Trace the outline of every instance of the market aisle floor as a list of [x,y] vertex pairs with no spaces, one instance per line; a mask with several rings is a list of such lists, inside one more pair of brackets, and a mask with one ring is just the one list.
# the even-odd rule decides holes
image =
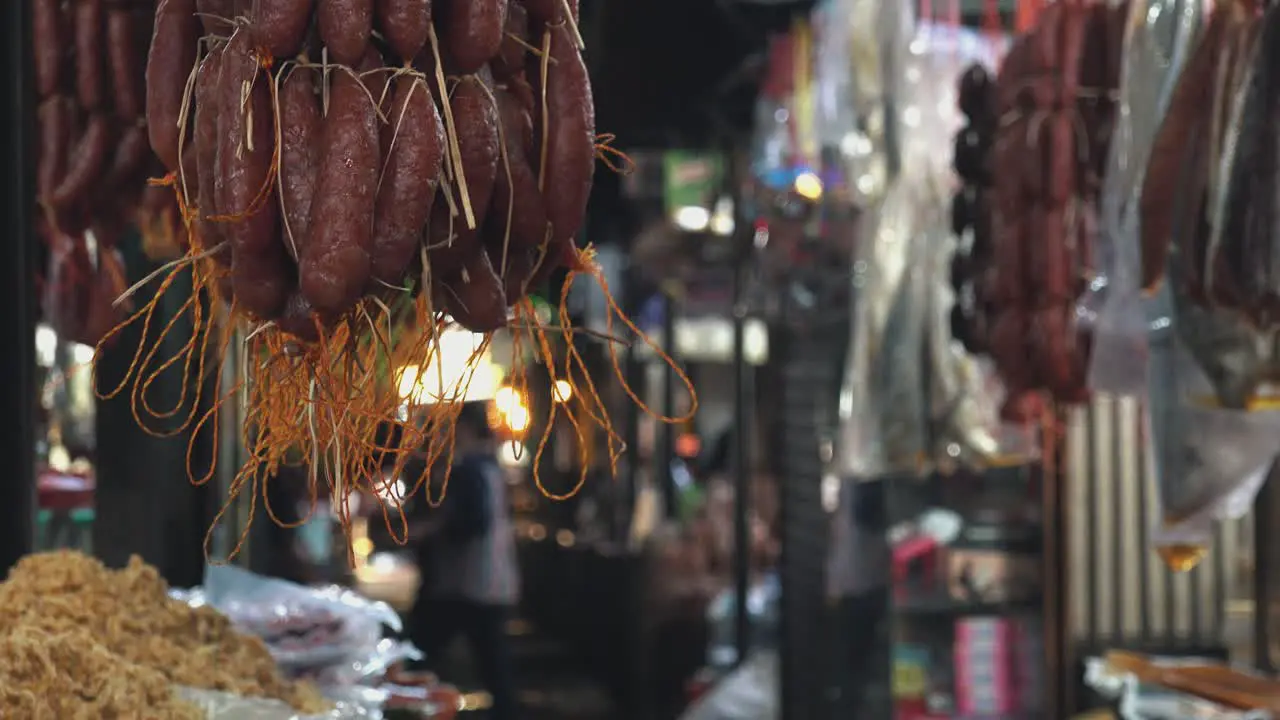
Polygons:
[[[607,693],[579,668],[574,658],[557,642],[541,637],[531,628],[520,623],[513,623],[512,634],[523,720],[607,720],[618,716]],[[464,691],[475,691],[479,686],[464,644],[457,644],[447,663],[454,671],[448,675]],[[487,706],[487,697],[480,691],[467,697],[476,705]],[[459,717],[481,720],[487,716],[483,709],[462,713]]]

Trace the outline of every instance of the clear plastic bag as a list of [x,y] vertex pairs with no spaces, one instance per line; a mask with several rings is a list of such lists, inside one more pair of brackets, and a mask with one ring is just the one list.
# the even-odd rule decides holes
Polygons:
[[839,461],[843,475],[858,477],[872,477],[892,472],[921,472],[928,438],[921,355],[923,348],[929,279],[926,264],[921,261],[922,236],[914,223],[917,186],[900,180],[890,187],[867,241],[859,245],[854,278],[854,301],[850,346],[839,401]]
[[[1276,720],[1267,711],[1243,711],[1229,709],[1205,700],[1140,682],[1133,674],[1113,668],[1102,658],[1088,658],[1085,664],[1085,683],[1100,695],[1118,703],[1120,716],[1126,720]],[[1211,664],[1209,661],[1155,659],[1156,663],[1161,665],[1179,663],[1197,665]]]
[[1214,526],[1217,521],[1237,518],[1247,513],[1280,448],[1280,411],[1251,411],[1216,408],[1208,401],[1214,391],[1177,333],[1163,331],[1152,336],[1147,409],[1154,449],[1162,518],[1153,532],[1153,544],[1173,569],[1188,569],[1200,561],[1212,540]]
[[205,604],[226,615],[240,631],[261,637],[282,668],[293,671],[375,662],[382,651],[404,653],[405,647],[383,645],[384,626],[397,633],[403,630],[400,615],[386,603],[372,601],[350,590],[338,587],[312,588],[258,575],[233,566],[219,565],[207,568],[204,587],[178,595],[192,605]]
[[761,651],[753,654],[736,670],[724,679],[706,696],[681,716],[681,720],[773,720],[780,717],[779,660],[774,652]]
[[1034,455],[1034,441],[1024,433],[1007,432],[997,413],[1004,393],[988,367],[966,353],[951,337],[951,311],[955,301],[950,270],[957,243],[949,229],[949,210],[954,181],[949,153],[937,153],[938,146],[949,147],[962,122],[956,99],[956,80],[968,65],[994,56],[999,45],[968,30],[922,22],[906,53],[896,106],[903,130],[898,148],[902,167],[875,213],[868,216],[869,241],[859,245],[854,274],[854,307],[849,358],[841,394],[840,469],[845,476],[863,477],[920,471],[938,462],[980,465],[1024,460]]
[[259,698],[248,698],[228,693],[208,690],[179,687],[176,693],[183,699],[194,704],[204,711],[208,720],[381,720],[383,713],[380,707],[355,703],[336,703],[331,711],[322,715],[302,715],[287,704],[279,700]]
[[1090,385],[1093,389],[1118,395],[1137,395],[1145,391],[1149,329],[1162,325],[1164,317],[1151,317],[1151,308],[1138,287],[1140,258],[1137,206],[1151,147],[1184,62],[1202,26],[1204,0],[1133,0],[1130,5],[1118,110],[1103,188],[1099,232],[1094,245],[1098,268],[1090,285],[1079,301],[1079,315],[1082,326],[1092,330],[1094,338],[1090,369]]

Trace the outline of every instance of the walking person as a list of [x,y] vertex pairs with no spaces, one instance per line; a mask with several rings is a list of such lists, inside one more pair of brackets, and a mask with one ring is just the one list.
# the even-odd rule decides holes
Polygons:
[[[520,597],[515,541],[504,475],[497,460],[495,435],[488,422],[488,403],[465,403],[457,420],[453,462],[444,501],[413,529],[413,539],[419,543],[419,562],[422,578],[410,621],[412,639],[426,655],[428,664],[436,665],[458,633],[464,636],[477,663],[479,676],[494,701],[489,716],[495,720],[511,720],[516,717],[514,671],[507,625]],[[439,482],[433,484],[433,492],[439,492]]]

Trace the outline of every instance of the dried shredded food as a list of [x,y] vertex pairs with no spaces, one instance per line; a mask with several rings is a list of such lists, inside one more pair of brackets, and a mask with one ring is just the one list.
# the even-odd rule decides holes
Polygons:
[[59,551],[29,556],[20,561],[0,588],[0,707],[5,718],[65,720],[112,718],[180,720],[203,717],[198,709],[174,697],[171,687],[179,685],[282,700],[306,715],[327,712],[329,705],[312,686],[282,679],[269,652],[259,639],[236,633],[227,618],[208,608],[192,608],[167,596],[167,586],[155,569],[134,556],[124,570],[110,571],[97,560],[77,552]]

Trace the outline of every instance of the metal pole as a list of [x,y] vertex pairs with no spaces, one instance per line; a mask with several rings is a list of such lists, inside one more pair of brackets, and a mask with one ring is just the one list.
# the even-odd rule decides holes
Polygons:
[[1276,498],[1280,490],[1277,486],[1280,476],[1280,463],[1273,466],[1265,483],[1259,492],[1254,505],[1254,584],[1254,623],[1253,634],[1256,668],[1263,672],[1272,673],[1278,670],[1271,649],[1271,608],[1276,599],[1275,579],[1272,575],[1278,565],[1275,559],[1275,533],[1271,523],[1280,518],[1280,499]]
[[27,70],[32,56],[29,0],[13,0],[3,3],[3,17],[0,21],[8,51],[3,93],[12,114],[9,128],[5,135],[11,179],[4,197],[7,241],[3,243],[5,279],[2,291],[8,299],[0,316],[0,336],[5,344],[0,370],[5,380],[0,386],[0,407],[13,424],[6,436],[7,473],[0,481],[0,507],[4,515],[0,522],[0,573],[7,574],[8,569],[33,549],[35,508],[35,340],[36,310],[34,277],[35,237],[32,213],[35,203],[33,184],[34,156],[30,149],[35,147],[33,86]]
[[[631,532],[631,522],[633,517],[638,488],[638,475],[642,466],[639,447],[641,412],[636,404],[627,400],[621,404],[624,415],[623,440],[627,449],[626,462],[626,472],[623,478],[622,497],[615,503],[616,527],[614,539],[621,544],[626,544]],[[634,339],[624,348],[623,369],[627,384],[642,397],[646,397],[644,367],[637,349],[640,343]],[[627,281],[623,290],[625,301],[624,307],[629,317],[639,317],[642,300],[638,291],[640,284],[635,269],[627,271]]]
[[751,496],[750,459],[748,450],[752,435],[753,404],[751,394],[751,373],[745,353],[745,330],[748,311],[746,298],[747,268],[745,252],[739,252],[734,274],[733,331],[734,398],[734,426],[732,466],[735,493],[733,522],[734,546],[735,643],[738,663],[745,661],[751,645],[751,625],[748,604],[752,547],[749,520],[751,509]]
[[[675,455],[676,428],[671,424],[663,422],[658,429],[659,437],[658,447],[653,460],[653,467],[663,493],[665,517],[672,518],[677,517],[679,505],[672,466]],[[673,363],[678,362],[679,353],[676,347],[675,320],[678,309],[676,300],[672,291],[668,288],[664,293],[664,309],[662,321],[662,347]],[[674,368],[664,363],[662,387],[662,415],[669,418],[675,416],[676,379]]]

